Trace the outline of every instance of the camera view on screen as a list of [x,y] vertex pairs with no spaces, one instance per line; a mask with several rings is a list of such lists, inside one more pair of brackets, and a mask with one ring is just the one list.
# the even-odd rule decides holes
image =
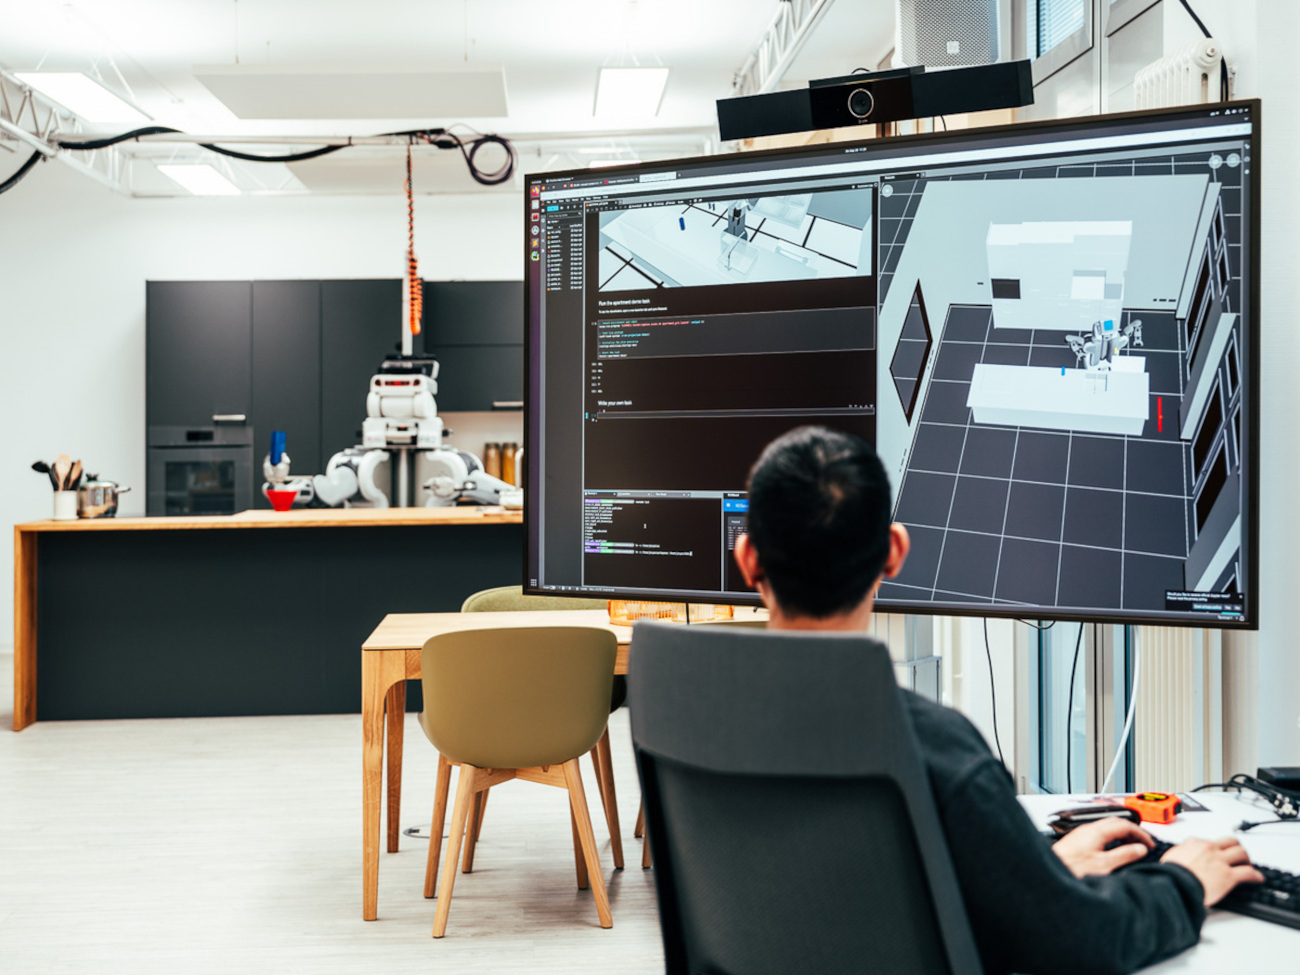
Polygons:
[[1208,625],[1254,624],[1256,397],[1254,108],[1240,105],[752,154],[531,178],[526,205],[540,230],[526,242],[529,331],[528,588],[644,598],[753,601],[731,560],[735,537],[744,530],[746,474],[767,441],[809,422],[843,429],[873,441],[892,478],[896,520],[908,526],[914,547],[901,575],[880,587],[881,610],[1194,621]]

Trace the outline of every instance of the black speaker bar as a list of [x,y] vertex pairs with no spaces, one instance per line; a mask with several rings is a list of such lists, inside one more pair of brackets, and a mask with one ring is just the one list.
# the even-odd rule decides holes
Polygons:
[[1030,61],[1022,60],[930,72],[916,68],[852,75],[812,82],[809,88],[716,100],[720,137],[726,141],[740,139],[1023,106],[1034,103]]

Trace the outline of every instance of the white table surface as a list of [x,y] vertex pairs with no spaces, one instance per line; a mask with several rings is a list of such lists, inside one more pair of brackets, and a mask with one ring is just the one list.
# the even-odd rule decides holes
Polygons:
[[[1149,973],[1274,973],[1300,971],[1300,930],[1212,908],[1202,928],[1200,944],[1162,963],[1143,970]],[[1240,798],[1234,793],[1211,792],[1194,794],[1196,799],[1208,808],[1203,812],[1185,812],[1169,825],[1144,824],[1153,835],[1171,843],[1194,837],[1210,839],[1235,834],[1255,863],[1300,873],[1300,823],[1262,826],[1241,834],[1232,831],[1243,820],[1253,821],[1274,819],[1272,808],[1262,800]],[[1018,798],[1037,826],[1043,828],[1052,812],[1084,804],[1091,796],[1024,795]]]

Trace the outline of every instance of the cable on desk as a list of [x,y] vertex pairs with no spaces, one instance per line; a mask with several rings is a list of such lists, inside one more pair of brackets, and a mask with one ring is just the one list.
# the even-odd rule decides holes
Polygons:
[[1224,783],[1209,783],[1196,787],[1193,792],[1215,789],[1246,791],[1252,792],[1267,800],[1273,807],[1278,816],[1277,820],[1263,821],[1248,825],[1243,824],[1239,829],[1248,829],[1271,822],[1292,821],[1300,817],[1300,794],[1278,788],[1253,776],[1243,773],[1237,773]]

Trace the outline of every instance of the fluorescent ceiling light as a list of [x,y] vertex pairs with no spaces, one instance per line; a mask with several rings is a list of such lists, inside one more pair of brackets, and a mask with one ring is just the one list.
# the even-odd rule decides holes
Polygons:
[[600,159],[592,160],[588,163],[588,167],[593,169],[635,164],[640,163],[641,159],[631,158],[626,158],[622,159]]
[[103,86],[86,75],[78,72],[20,72],[15,75],[23,82],[62,105],[85,121],[94,124],[148,122],[149,118]]
[[598,116],[608,115],[635,118],[645,118],[657,115],[670,69],[665,67],[649,68],[604,68],[600,69],[594,114]]
[[226,196],[241,195],[241,190],[210,165],[202,164],[159,164],[156,168],[165,175],[195,195],[208,196]]

